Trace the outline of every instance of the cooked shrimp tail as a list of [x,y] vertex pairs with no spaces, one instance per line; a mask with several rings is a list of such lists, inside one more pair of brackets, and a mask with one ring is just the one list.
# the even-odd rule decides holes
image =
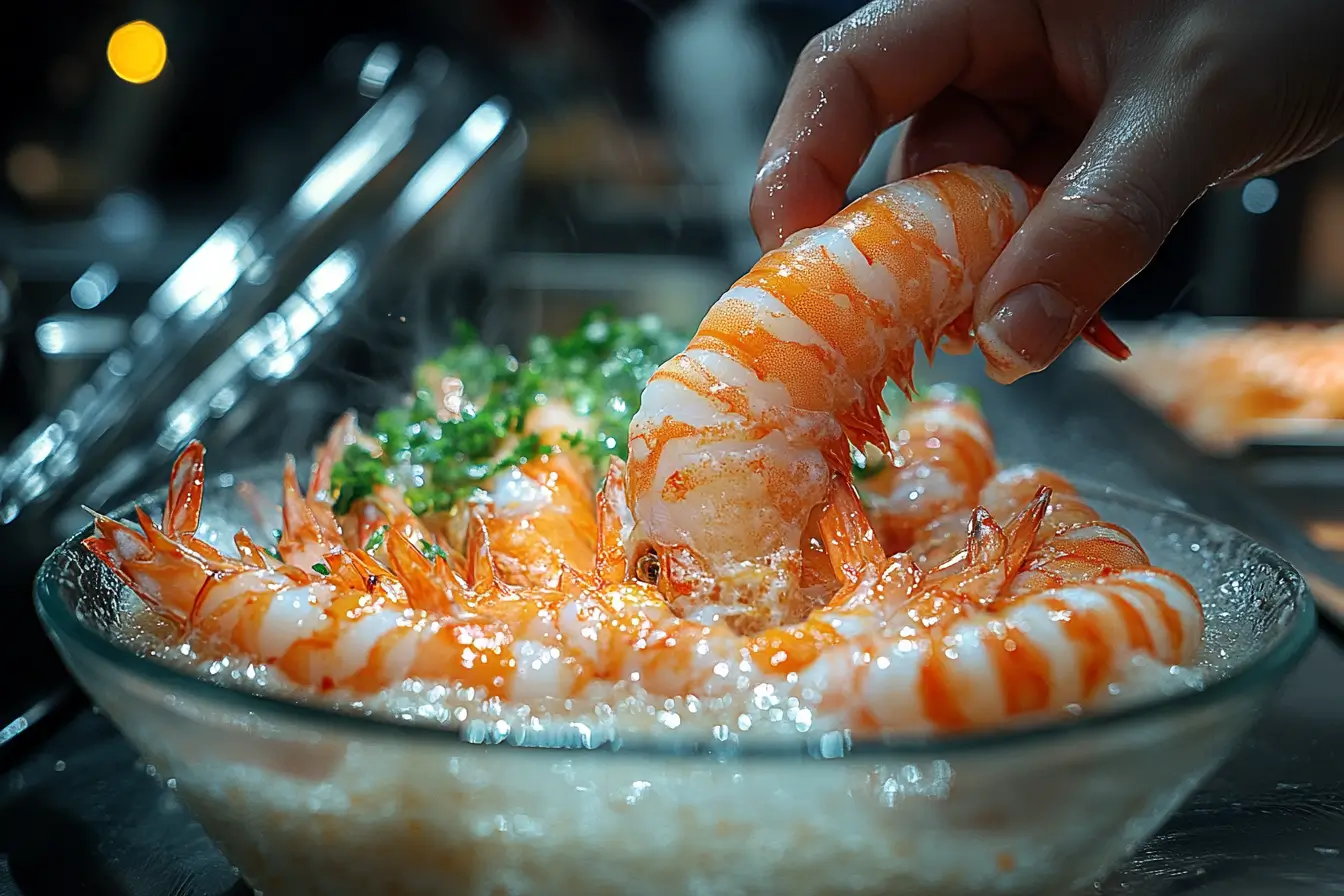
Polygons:
[[318,451],[309,485],[309,497],[326,501],[330,500],[332,468],[343,456],[348,448],[356,442],[358,436],[357,417],[354,411],[346,411],[329,430],[327,439]]
[[198,441],[192,441],[177,458],[171,471],[163,517],[162,531],[169,537],[194,536],[201,520],[201,501],[204,483],[204,445]]
[[991,601],[1002,594],[1028,556],[1049,504],[1051,490],[1042,486],[1033,500],[1012,517],[1003,528],[999,526],[985,507],[979,506],[972,511],[965,549],[946,563],[928,573],[925,584],[944,591],[973,596],[982,601]]
[[468,531],[467,555],[467,580],[477,598],[483,598],[499,592],[511,592],[513,588],[502,580],[492,552],[490,530],[488,523],[489,511],[484,508],[478,507],[472,510]]
[[390,569],[404,586],[410,607],[437,615],[460,615],[466,611],[468,586],[453,570],[446,554],[430,542],[422,540],[418,547],[399,529],[393,529],[388,536],[386,550]]
[[1082,330],[1082,336],[1088,343],[1116,361],[1126,361],[1133,355],[1131,349],[1100,317],[1096,317]]
[[309,568],[321,562],[325,554],[342,548],[341,535],[329,503],[311,493],[305,497],[299,486],[294,457],[287,456],[283,474],[282,533],[277,547],[285,563],[301,568]]
[[272,569],[279,565],[279,561],[263,547],[257,544],[246,530],[239,530],[234,537],[234,543],[240,559],[246,564],[257,568]]
[[142,532],[137,532],[126,524],[98,513],[93,513],[95,534],[85,539],[83,544],[148,605],[165,618],[184,626],[188,619],[196,597],[213,571],[209,561],[171,539],[160,530],[143,510],[137,507],[136,512]]

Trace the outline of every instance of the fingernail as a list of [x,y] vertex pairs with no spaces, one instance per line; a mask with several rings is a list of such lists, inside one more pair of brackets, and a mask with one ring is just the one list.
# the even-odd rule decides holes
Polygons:
[[979,329],[979,341],[990,365],[992,376],[1001,382],[1011,382],[1028,373],[1041,370],[1054,360],[1067,346],[1074,334],[1076,320],[1079,316],[1079,308],[1054,289],[1043,284],[1031,284],[1011,292],[1001,301],[992,315]]

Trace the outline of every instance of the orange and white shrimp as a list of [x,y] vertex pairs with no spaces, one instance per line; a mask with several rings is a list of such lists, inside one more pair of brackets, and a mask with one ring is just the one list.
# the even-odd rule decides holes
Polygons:
[[1180,576],[1145,565],[1119,569],[1096,578],[1028,592],[1014,590],[1051,497],[1045,488],[1002,529],[982,510],[975,515],[963,562],[925,574],[904,554],[884,559],[871,533],[855,532],[865,525],[856,500],[846,504],[843,488],[831,498],[849,524],[832,531],[834,544],[845,544],[845,585],[827,606],[798,623],[742,636],[721,620],[703,623],[675,616],[669,608],[643,605],[603,632],[637,632],[638,642],[619,645],[628,653],[617,667],[638,671],[641,683],[655,695],[693,693],[712,698],[748,686],[781,701],[796,697],[813,708],[815,722],[860,730],[947,733],[994,725],[1094,701],[1127,675],[1127,666],[1138,655],[1166,664],[1189,663],[1201,646],[1203,615],[1198,596]]
[[[764,257],[713,305],[686,350],[665,363],[649,381],[630,430],[629,469],[634,563],[657,570],[661,590],[684,612],[709,612],[779,621],[778,596],[795,592],[801,575],[804,531],[827,492],[830,475],[850,469],[850,445],[872,444],[891,457],[891,445],[881,420],[882,389],[889,378],[909,394],[915,350],[921,345],[930,356],[943,339],[951,352],[970,350],[973,298],[982,278],[1040,194],[1008,171],[957,164],[886,186],[857,200],[821,226],[799,232]],[[991,366],[1011,363],[999,346],[980,344]]]
[[[376,487],[371,495],[356,502],[338,523],[348,547],[363,547],[372,541],[383,545],[375,553],[381,557],[388,544],[379,533],[399,529],[413,545],[432,544],[444,550],[456,569],[466,549],[470,522],[479,515],[484,520],[492,542],[494,562],[502,581],[508,585],[552,589],[570,587],[567,571],[592,567],[596,542],[594,470],[591,461],[576,452],[555,450],[497,473],[484,487],[481,498],[448,511],[420,517],[413,513],[399,489],[385,485]],[[524,423],[523,435],[538,434],[543,444],[563,445],[562,435],[591,428],[591,421],[576,414],[559,401],[535,408]],[[323,464],[319,462],[307,499],[301,498],[296,481],[286,488],[286,539],[291,515],[295,518],[297,532],[308,533],[300,541],[317,545],[317,553],[323,553],[327,542],[313,533],[315,526],[302,514],[314,505],[330,507],[330,497],[315,490]],[[450,396],[441,400],[451,411],[453,394],[460,395],[460,381],[446,376],[439,391]],[[351,444],[351,436],[342,437],[334,430],[327,444]],[[513,448],[510,442],[501,451]]]
[[[571,570],[592,568],[597,542],[594,466],[577,451],[557,449],[497,474],[487,489],[488,511],[485,517],[496,565],[503,580],[510,585],[551,589],[569,589],[575,586]],[[538,435],[544,445],[562,446],[566,435],[576,432],[591,436],[592,421],[575,413],[565,403],[553,400],[532,410],[524,422],[523,435]]]
[[[173,623],[183,639],[203,656],[242,659],[271,667],[295,685],[321,691],[341,690],[362,694],[375,693],[413,678],[445,682],[507,699],[563,698],[592,678],[581,658],[565,650],[561,622],[580,616],[583,599],[539,589],[518,594],[496,579],[483,526],[477,523],[479,553],[470,569],[471,583],[460,578],[438,558],[422,555],[398,529],[388,534],[390,569],[358,549],[331,552],[324,559],[331,568],[317,575],[290,567],[261,567],[216,553],[207,555],[167,533],[141,512],[139,533],[124,523],[97,514],[94,533],[84,544],[145,601],[155,614]],[[653,590],[634,585],[631,598],[642,590],[655,601]]]
[[[386,565],[359,548],[331,552],[324,573],[253,563],[198,549],[189,513],[173,513],[173,534],[139,513],[140,531],[100,515],[86,544],[159,615],[169,618],[201,659],[232,658],[266,665],[302,688],[369,695],[416,678],[506,700],[567,699],[622,682],[636,683],[654,697],[794,696],[815,709],[817,722],[863,730],[960,731],[1092,702],[1140,655],[1171,665],[1190,661],[1200,646],[1203,616],[1197,596],[1182,578],[1151,567],[1137,545],[1127,554],[1108,547],[1107,562],[1133,564],[1115,568],[1058,566],[1039,533],[1053,499],[1044,485],[1001,529],[983,507],[973,513],[966,547],[951,561],[926,573],[908,555],[884,553],[847,476],[833,475],[817,526],[839,587],[829,603],[797,622],[743,635],[722,619],[707,622],[680,617],[652,586],[630,579],[623,543],[632,523],[624,508],[624,465],[614,460],[597,503],[595,563],[574,578],[581,587],[570,593],[512,587],[500,579],[482,515],[473,524],[465,575],[460,577],[436,551],[421,551],[399,527],[387,533]],[[175,481],[172,508],[199,506],[202,475]]]
[[886,427],[896,460],[883,467],[877,474],[860,484],[860,493],[882,545],[888,553],[907,550],[937,520],[956,510],[972,507],[996,466],[994,444],[987,424],[975,404],[958,396],[949,386],[935,386],[928,394],[913,402],[896,418],[890,419]]

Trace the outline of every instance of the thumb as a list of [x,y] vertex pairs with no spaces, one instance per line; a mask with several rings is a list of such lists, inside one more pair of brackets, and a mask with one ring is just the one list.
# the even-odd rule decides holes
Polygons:
[[1138,99],[1108,104],[1072,158],[1066,163],[982,281],[975,302],[976,336],[992,378],[1004,384],[1049,366],[1085,328],[1109,298],[1150,262],[1179,218],[1207,188],[1214,166],[1197,152],[1170,153],[1171,144],[1180,145],[1176,117]]

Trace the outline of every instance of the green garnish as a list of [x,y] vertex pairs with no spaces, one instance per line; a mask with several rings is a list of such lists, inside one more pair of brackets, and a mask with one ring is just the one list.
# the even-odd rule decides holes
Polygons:
[[[416,392],[405,405],[376,414],[371,434],[379,445],[376,451],[352,445],[331,472],[336,512],[346,513],[353,502],[371,494],[377,485],[403,483],[408,506],[417,514],[448,509],[468,499],[498,472],[559,449],[581,451],[595,462],[626,453],[629,426],[645,384],[656,368],[686,345],[686,339],[664,329],[655,318],[620,319],[600,309],[587,314],[576,331],[558,340],[540,336],[531,342],[528,361],[522,363],[505,349],[485,347],[469,327],[458,325],[454,346],[416,371]],[[545,445],[536,434],[522,436],[523,421],[532,409],[553,399],[565,401],[578,415],[592,419],[594,435],[567,433],[557,445]],[[463,385],[457,414],[437,405],[439,385],[446,376],[457,377]]]
[[312,569],[319,574],[324,576],[332,574],[329,567],[322,563],[317,563],[312,566]]
[[283,538],[283,534],[282,530],[277,528],[272,530],[271,533],[273,540],[277,542],[277,543]]
[[366,543],[364,550],[369,553],[374,553],[382,546],[389,530],[389,525],[383,525],[374,531]]
[[421,550],[425,557],[430,560],[442,559],[446,561],[450,559],[447,553],[441,547],[434,543],[422,539],[420,545]]

